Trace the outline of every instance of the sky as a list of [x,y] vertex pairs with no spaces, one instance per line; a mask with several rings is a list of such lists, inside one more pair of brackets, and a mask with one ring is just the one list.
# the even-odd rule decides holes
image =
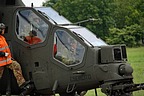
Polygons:
[[29,7],[31,6],[31,3],[33,3],[34,7],[38,7],[42,6],[42,2],[45,2],[45,0],[22,0],[25,5]]

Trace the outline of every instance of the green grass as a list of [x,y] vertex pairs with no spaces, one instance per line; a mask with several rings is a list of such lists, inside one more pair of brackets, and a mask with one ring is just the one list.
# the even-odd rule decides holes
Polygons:
[[[138,48],[127,48],[127,51],[128,61],[133,68],[134,72],[133,71],[134,83],[144,83],[144,47],[140,47]],[[142,90],[143,91],[139,91],[133,92],[133,96],[144,96],[144,91]],[[95,96],[95,91],[94,90],[90,90],[90,92],[89,90],[85,96]],[[102,93],[101,92],[99,88],[98,91],[98,96],[107,96]]]
[[[127,51],[128,59],[130,63],[134,70],[133,75],[134,79],[134,83],[144,83],[144,47],[140,47],[138,48],[127,48]],[[144,96],[144,91],[143,90],[141,91],[134,92],[134,94],[132,95],[137,96]]]

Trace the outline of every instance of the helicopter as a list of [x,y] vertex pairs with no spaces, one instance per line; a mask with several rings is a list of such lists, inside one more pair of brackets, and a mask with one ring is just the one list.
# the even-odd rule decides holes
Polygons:
[[[24,95],[37,96],[46,96],[58,94],[61,96],[75,96],[80,94],[81,92],[86,91],[93,89],[101,88],[101,91],[108,96],[132,96],[132,91],[143,90],[144,88],[144,84],[134,84],[132,75],[133,69],[128,62],[127,57],[126,48],[126,44],[109,45],[99,38],[88,29],[71,22],[57,12],[51,7],[26,7],[21,0],[0,0],[0,22],[2,22],[7,26],[5,36],[11,50],[13,58],[20,63],[22,70],[24,76],[26,80],[30,80],[32,85],[34,86],[30,92]],[[17,86],[16,80],[13,74],[10,70],[6,69],[0,81],[0,93],[8,96],[13,95],[18,95],[21,93],[21,89]],[[32,38],[30,39],[26,38]]]

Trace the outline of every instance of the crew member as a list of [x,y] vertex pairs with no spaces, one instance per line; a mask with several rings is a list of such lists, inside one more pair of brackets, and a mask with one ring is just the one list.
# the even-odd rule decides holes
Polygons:
[[6,67],[12,70],[17,81],[19,87],[21,88],[23,86],[27,87],[25,86],[29,85],[28,82],[26,82],[22,74],[21,66],[20,65],[17,61],[13,60],[12,59],[11,53],[8,45],[6,41],[4,36],[3,35],[5,32],[5,28],[6,28],[4,24],[2,23],[0,23],[0,77],[1,79],[4,69],[4,67]]
[[24,39],[24,41],[28,42],[30,44],[36,44],[42,42],[42,40],[38,37],[37,36],[37,35],[36,31],[32,30],[32,32],[31,30],[28,37],[27,35]]

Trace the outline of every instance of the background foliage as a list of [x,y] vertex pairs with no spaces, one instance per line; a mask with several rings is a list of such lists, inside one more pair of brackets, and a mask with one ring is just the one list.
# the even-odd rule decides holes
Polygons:
[[61,14],[72,22],[74,23],[79,21],[84,20],[91,18],[94,18],[99,20],[94,22],[89,22],[81,24],[81,26],[85,26],[99,37],[100,37],[106,41],[109,44],[125,43],[126,45],[130,47],[139,46],[142,44],[141,41],[142,37],[144,37],[144,27],[143,29],[144,23],[144,0],[48,0],[42,4],[44,5],[42,6],[50,6],[52,7]]

